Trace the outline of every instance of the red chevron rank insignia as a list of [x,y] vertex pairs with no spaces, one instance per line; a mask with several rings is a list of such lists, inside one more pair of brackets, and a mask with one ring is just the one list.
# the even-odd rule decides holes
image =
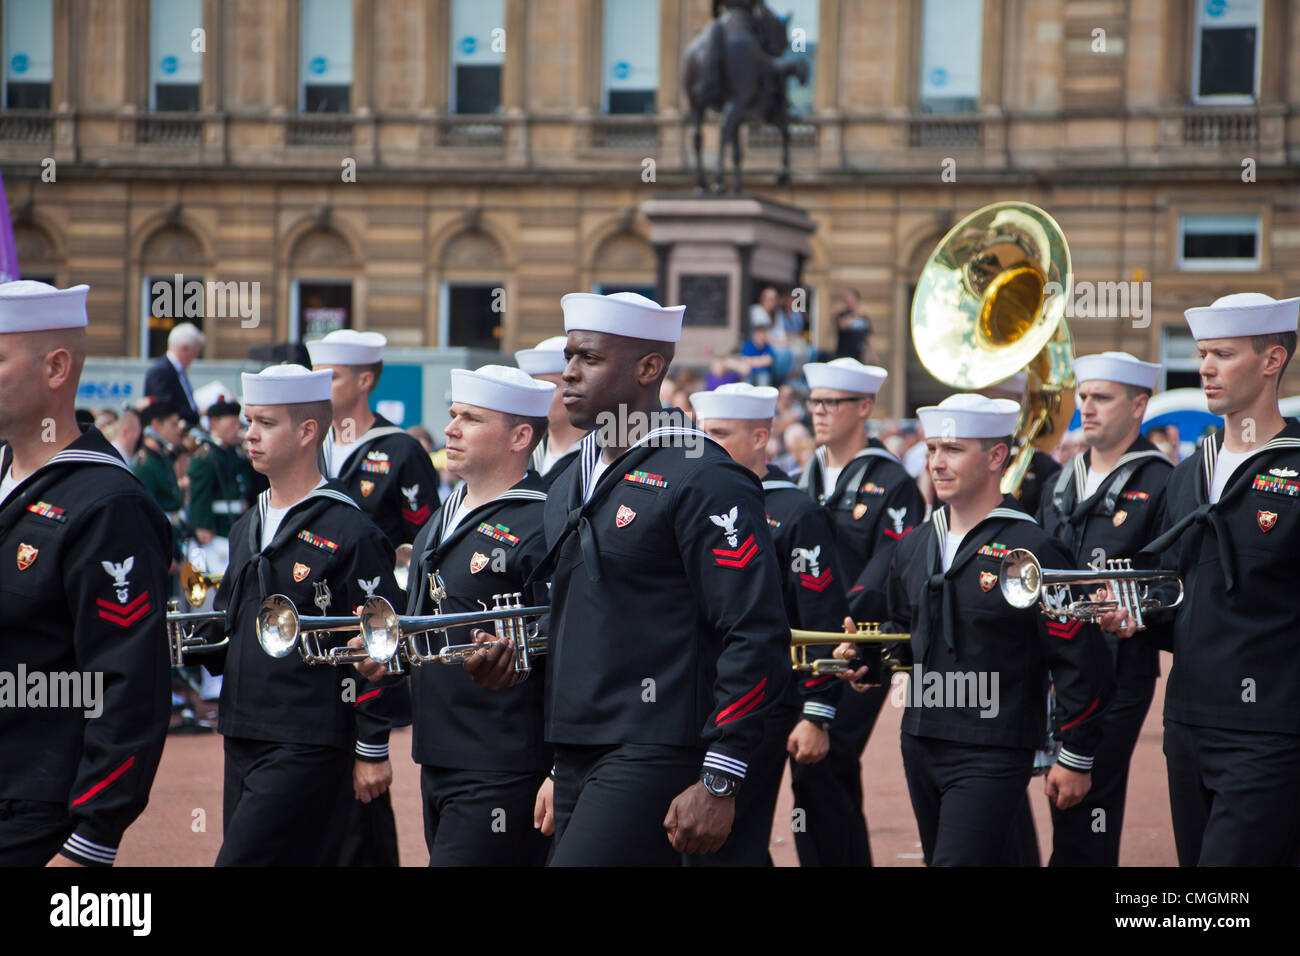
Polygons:
[[815,576],[804,573],[800,573],[800,585],[804,587],[819,593],[823,591],[831,582],[833,576],[829,568],[822,571],[820,575]]
[[128,603],[122,604],[112,602],[102,599],[97,599],[97,613],[100,618],[123,628],[129,627],[148,614],[152,607],[149,595],[147,591]]
[[406,508],[401,509],[404,520],[415,525],[422,525],[428,517],[430,512],[430,506],[426,503],[420,507],[417,511],[412,511]]
[[717,565],[724,567],[744,568],[751,560],[758,550],[752,533],[736,548],[731,550],[719,548],[713,548],[714,559]]
[[1066,640],[1072,639],[1079,631],[1085,622],[1078,620],[1064,622],[1048,620],[1045,624],[1050,635]]

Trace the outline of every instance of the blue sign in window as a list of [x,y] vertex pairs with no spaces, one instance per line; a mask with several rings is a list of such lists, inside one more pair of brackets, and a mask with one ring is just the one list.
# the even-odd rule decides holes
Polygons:
[[459,42],[459,47],[462,53],[466,55],[470,55],[474,54],[477,48],[477,42],[475,37],[471,36],[465,36]]
[[176,73],[178,68],[178,59],[174,56],[166,56],[161,60],[160,67],[163,73],[169,75]]
[[17,53],[11,59],[11,68],[14,73],[20,74],[26,72],[29,67],[29,56],[23,53]]
[[309,69],[313,74],[322,75],[327,71],[327,61],[325,57],[321,56],[313,57],[309,62]]
[[626,61],[619,61],[613,65],[612,71],[615,78],[622,80],[626,79],[630,76],[631,70],[630,64]]

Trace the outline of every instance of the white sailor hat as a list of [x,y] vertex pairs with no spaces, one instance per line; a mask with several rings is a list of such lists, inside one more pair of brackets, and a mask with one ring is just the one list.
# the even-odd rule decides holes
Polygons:
[[1027,382],[1027,373],[1024,369],[987,387],[990,390],[1020,396],[1024,393]]
[[608,295],[589,293],[570,293],[562,297],[561,304],[565,320],[565,331],[593,331],[653,341],[674,343],[680,340],[685,305],[664,307],[646,297],[632,292],[620,292]]
[[1300,297],[1278,300],[1261,293],[1237,293],[1217,298],[1211,306],[1188,309],[1184,313],[1194,338],[1198,340],[1272,334],[1296,331],[1300,308]]
[[519,368],[497,365],[485,365],[476,370],[455,369],[451,371],[451,401],[510,414],[531,417],[547,417],[552,396],[556,388],[555,384],[534,379],[526,372]]
[[1106,381],[1148,389],[1154,389],[1160,370],[1160,364],[1144,362],[1127,352],[1107,351],[1099,354],[1080,356],[1073,361],[1073,368],[1078,382],[1093,380]]
[[1008,399],[993,399],[970,393],[961,393],[947,397],[936,406],[921,407],[916,411],[926,438],[1002,438],[1012,435],[1020,412],[1019,404]]
[[83,284],[61,290],[50,284],[33,280],[17,280],[0,284],[0,333],[19,333],[84,327],[88,325],[86,302],[89,285]]
[[689,397],[698,419],[769,419],[773,417],[779,392],[775,387],[755,386],[746,383],[728,383],[713,390],[695,392]]
[[542,341],[536,347],[515,352],[516,361],[519,367],[530,375],[559,374],[563,371],[567,363],[564,354],[567,342],[567,336],[553,336]]
[[370,365],[382,361],[383,351],[387,343],[386,337],[380,333],[341,329],[329,333],[321,339],[308,341],[306,345],[313,365]]
[[866,365],[855,359],[844,356],[827,363],[808,363],[803,366],[804,374],[810,389],[825,388],[874,395],[888,376],[888,371],[882,367]]
[[308,403],[329,400],[331,396],[332,369],[313,371],[300,365],[289,363],[270,366],[255,374],[242,373],[243,405],[275,405]]

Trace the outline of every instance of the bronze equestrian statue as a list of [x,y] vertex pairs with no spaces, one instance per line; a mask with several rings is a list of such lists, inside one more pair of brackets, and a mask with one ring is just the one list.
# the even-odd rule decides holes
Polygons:
[[788,44],[786,24],[760,0],[713,0],[714,20],[691,41],[686,51],[683,84],[689,99],[693,123],[698,189],[708,191],[702,156],[702,127],[706,110],[711,108],[721,113],[717,179],[711,190],[725,192],[725,148],[731,143],[734,167],[733,192],[740,193],[742,157],[739,132],[743,122],[758,122],[776,126],[782,134],[782,161],[777,183],[784,186],[790,182],[790,118],[786,87],[791,75],[806,86],[809,68],[805,59],[785,55]]

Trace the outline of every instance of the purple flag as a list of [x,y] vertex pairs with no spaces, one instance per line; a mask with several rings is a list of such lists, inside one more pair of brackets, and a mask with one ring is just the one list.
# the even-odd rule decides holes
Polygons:
[[9,208],[3,182],[3,177],[0,173],[0,234],[0,282],[7,282],[16,280],[20,278],[19,267]]

